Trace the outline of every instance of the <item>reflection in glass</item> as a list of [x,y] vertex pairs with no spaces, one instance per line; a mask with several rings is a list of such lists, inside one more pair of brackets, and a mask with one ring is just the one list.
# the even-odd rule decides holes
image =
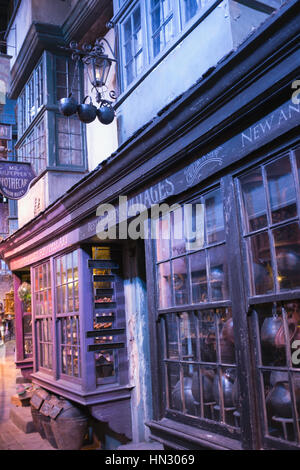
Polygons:
[[111,377],[115,375],[114,364],[114,351],[104,350],[105,351],[100,351],[95,353],[95,358],[96,378],[98,379],[107,377]]
[[173,260],[172,264],[173,272],[173,281],[174,295],[175,305],[180,305],[188,303],[187,286],[187,274],[186,259],[187,258],[184,257]]
[[297,214],[295,189],[293,177],[291,171],[290,159],[286,156],[270,164],[266,165],[266,169],[270,199],[270,204],[272,215],[272,222],[277,223],[295,216]]
[[208,297],[206,267],[206,260],[205,251],[200,251],[200,252],[192,254],[189,258],[191,272],[192,294],[192,303],[206,302],[208,301]]
[[212,300],[219,300],[228,298],[228,290],[227,267],[227,262],[225,254],[225,245],[212,248],[208,251],[209,255],[210,263],[210,275],[211,297]]
[[172,236],[171,237],[171,256],[174,257],[182,255],[185,253],[185,243],[183,225],[183,210],[181,207],[171,213],[171,217],[172,222],[171,224],[172,228],[171,232]]
[[182,360],[187,361],[196,360],[197,356],[196,345],[196,330],[194,318],[192,313],[182,313],[179,318],[180,318],[180,334],[181,342]]
[[165,260],[165,259],[169,258],[170,254],[169,244],[170,242],[170,228],[169,217],[165,217],[157,220],[154,222],[155,226],[156,247],[156,251],[157,261]]
[[244,209],[245,213],[246,231],[249,232],[255,231],[267,226],[267,214],[265,194],[261,169],[259,168],[248,173],[240,178],[243,200]]
[[199,325],[201,360],[205,362],[217,362],[217,352],[216,341],[217,335],[214,314],[214,310],[206,310],[202,312],[199,320]]
[[166,354],[167,358],[172,359],[179,359],[178,336],[177,323],[176,318],[176,314],[170,314],[165,316],[165,323],[166,345]]
[[169,395],[168,393],[169,403],[169,408],[177,410],[182,410],[181,383],[180,380],[179,368],[179,364],[167,363],[167,373],[168,387]]
[[210,244],[218,242],[223,241],[225,237],[224,225],[223,202],[221,197],[221,193],[220,189],[218,189],[209,193],[203,198],[205,203],[205,214],[206,236],[206,240],[207,244]]
[[278,274],[277,277],[280,288],[279,290],[300,288],[300,231],[298,223],[293,223],[282,227],[278,228],[273,231],[277,264],[277,270]]
[[159,303],[159,307],[162,308],[172,307],[171,294],[171,281],[170,262],[166,262],[168,263],[163,263],[159,265],[158,266],[158,285]]
[[252,258],[252,271],[253,291],[253,295],[257,295],[269,293],[273,291],[273,275],[271,261],[271,256],[268,233],[264,232],[259,234],[252,236],[249,241],[249,246],[251,250]]

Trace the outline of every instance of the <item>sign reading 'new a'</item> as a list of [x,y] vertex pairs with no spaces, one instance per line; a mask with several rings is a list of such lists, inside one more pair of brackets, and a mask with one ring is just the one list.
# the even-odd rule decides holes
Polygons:
[[16,162],[1,160],[0,163],[0,191],[3,195],[9,199],[14,199],[16,200],[22,198],[27,192],[29,188],[31,182],[35,177],[34,171],[33,171],[30,163],[24,162]]

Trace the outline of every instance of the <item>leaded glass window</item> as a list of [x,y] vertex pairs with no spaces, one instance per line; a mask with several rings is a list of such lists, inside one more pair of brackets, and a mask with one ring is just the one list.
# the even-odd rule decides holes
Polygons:
[[56,313],[58,321],[59,337],[59,348],[60,352],[59,356],[61,373],[73,377],[81,377],[80,348],[79,310],[79,295],[78,272],[78,250],[72,252],[55,259],[56,285]]

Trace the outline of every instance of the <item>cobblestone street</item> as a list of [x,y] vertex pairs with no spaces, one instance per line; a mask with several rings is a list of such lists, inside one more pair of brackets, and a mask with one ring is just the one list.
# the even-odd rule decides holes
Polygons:
[[26,434],[12,423],[9,417],[10,410],[13,405],[11,403],[11,396],[16,393],[16,377],[20,375],[15,366],[14,360],[15,356],[15,341],[10,341],[4,344],[0,342],[0,450],[54,450],[47,440],[43,440],[37,432],[28,434]]

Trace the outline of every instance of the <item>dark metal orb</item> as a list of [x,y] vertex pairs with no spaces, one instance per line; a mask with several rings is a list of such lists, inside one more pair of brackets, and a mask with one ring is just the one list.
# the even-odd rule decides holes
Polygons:
[[86,123],[90,123],[94,121],[96,117],[97,112],[97,108],[93,105],[91,104],[87,104],[83,103],[78,106],[77,111],[78,116],[81,122]]
[[77,104],[76,100],[72,97],[66,97],[68,98],[64,98],[60,99],[59,104],[59,111],[65,116],[70,116],[76,113],[78,104]]
[[113,121],[115,116],[113,108],[110,106],[100,106],[97,110],[97,116],[99,120],[102,124],[108,125],[109,124]]

